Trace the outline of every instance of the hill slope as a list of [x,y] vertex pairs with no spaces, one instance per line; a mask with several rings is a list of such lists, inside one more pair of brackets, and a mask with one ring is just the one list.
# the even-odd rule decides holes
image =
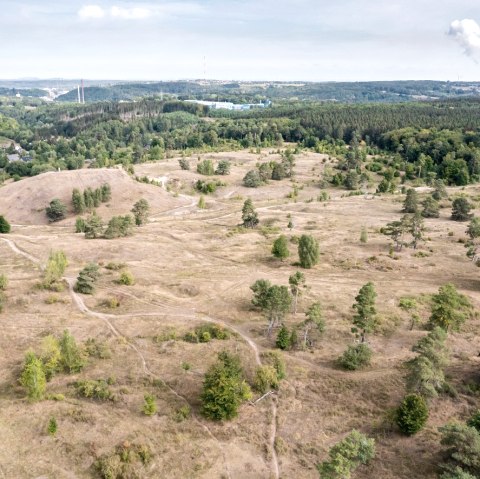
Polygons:
[[[70,213],[72,213],[71,202],[72,189],[77,188],[83,191],[86,187],[96,188],[105,183],[109,183],[112,190],[112,198],[110,202],[101,205],[97,210],[99,214],[107,219],[113,215],[126,214],[131,210],[133,204],[141,198],[145,198],[150,204],[152,213],[163,211],[184,205],[189,202],[181,198],[174,198],[161,188],[155,186],[137,182],[133,179],[123,170],[115,168],[116,169],[88,169],[68,171],[49,172],[6,185],[0,189],[0,214],[4,214],[11,223],[38,225],[49,223],[45,214],[45,208],[53,198],[58,198],[67,205]],[[73,222],[73,218],[71,217],[63,221],[68,224]]]

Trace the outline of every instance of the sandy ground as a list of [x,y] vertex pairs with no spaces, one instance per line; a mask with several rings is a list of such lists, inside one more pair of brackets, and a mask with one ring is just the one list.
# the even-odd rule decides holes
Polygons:
[[[95,477],[92,462],[124,440],[147,442],[155,453],[152,465],[140,471],[140,477],[275,478],[277,462],[280,477],[317,478],[315,464],[325,459],[328,448],[354,427],[376,437],[378,453],[371,465],[356,472],[359,478],[436,478],[440,447],[437,427],[454,418],[464,418],[479,405],[479,397],[466,394],[465,382],[478,381],[479,320],[471,320],[461,332],[448,335],[452,361],[447,372],[460,393],[457,399],[442,397],[432,402],[428,427],[411,439],[390,431],[385,419],[389,410],[396,406],[405,392],[403,362],[412,356],[411,347],[425,332],[421,326],[410,331],[410,318],[397,307],[401,296],[434,293],[445,282],[452,282],[478,307],[480,303],[479,271],[466,257],[462,239],[467,224],[449,221],[450,208],[441,209],[441,218],[426,220],[428,241],[420,247],[425,257],[417,257],[410,248],[390,258],[387,238],[378,229],[401,215],[401,195],[367,199],[362,196],[345,197],[345,190],[331,189],[329,202],[318,202],[318,181],[327,158],[319,154],[297,155],[296,182],[300,188],[297,201],[286,197],[292,190],[292,180],[275,181],[255,190],[242,187],[241,178],[256,162],[279,158],[267,149],[260,156],[246,151],[202,156],[214,159],[227,158],[232,162],[232,175],[219,178],[228,184],[207,198],[207,210],[197,209],[199,195],[192,192],[197,157],[191,158],[192,171],[180,171],[177,158],[136,167],[136,175],[170,178],[169,190],[136,182],[120,170],[91,170],[51,173],[0,188],[0,208],[16,226],[8,237],[20,251],[44,263],[51,249],[64,249],[70,262],[65,276],[73,280],[84,265],[92,260],[104,265],[112,261],[126,263],[137,280],[133,287],[117,285],[118,273],[104,269],[95,296],[81,296],[87,309],[82,312],[68,290],[56,294],[56,304],[45,303],[52,293],[35,288],[41,277],[41,267],[0,240],[0,271],[8,275],[7,305],[0,317],[2,328],[0,339],[0,431],[5,445],[0,451],[0,477],[39,478]],[[266,320],[250,307],[250,285],[260,277],[288,286],[288,277],[297,270],[296,244],[290,243],[291,257],[282,263],[271,258],[271,243],[281,233],[291,236],[307,233],[317,237],[321,251],[320,264],[305,272],[308,288],[300,300],[298,312],[287,317],[288,326],[302,323],[305,309],[316,300],[323,304],[327,327],[313,350],[285,352],[288,374],[275,398],[267,398],[255,406],[243,405],[238,418],[222,425],[206,421],[199,414],[202,376],[223,348],[239,353],[251,380],[257,365],[256,348],[260,353],[273,347],[273,341],[265,337]],[[72,232],[73,216],[56,225],[45,225],[44,212],[33,212],[23,205],[46,203],[55,196],[67,201],[73,187],[97,186],[108,180],[113,188],[112,202],[98,211],[103,217],[127,213],[135,201],[144,196],[152,205],[151,221],[131,237],[114,240],[88,240]],[[67,399],[29,404],[17,380],[25,350],[38,349],[43,335],[58,334],[67,327],[80,342],[92,337],[108,342],[113,354],[109,360],[92,359],[84,372],[74,376],[57,375],[48,386],[49,393],[63,393]],[[344,372],[335,367],[335,360],[353,339],[350,332],[353,298],[366,281],[375,282],[381,330],[369,339],[375,354],[370,368],[356,372]],[[237,331],[230,340],[191,345],[180,339],[158,342],[153,337],[175,332],[177,336],[207,320],[229,325]],[[117,402],[107,404],[76,398],[71,383],[79,378],[103,379],[114,375]],[[237,229],[244,199],[252,197],[264,229],[244,233]],[[140,414],[144,393],[155,393],[160,412],[151,419]],[[175,422],[175,411],[188,401],[195,415],[184,422]],[[60,429],[55,439],[45,434],[49,417],[56,416]],[[104,300],[116,297],[121,305],[113,311],[103,305]],[[362,225],[368,229],[368,244],[359,244]],[[428,306],[418,308],[424,322],[429,316]],[[480,190],[472,186],[466,192],[476,197]],[[290,217],[295,225],[291,232],[287,226]],[[184,362],[191,365],[189,372],[181,368]],[[278,459],[273,456],[272,439]]]

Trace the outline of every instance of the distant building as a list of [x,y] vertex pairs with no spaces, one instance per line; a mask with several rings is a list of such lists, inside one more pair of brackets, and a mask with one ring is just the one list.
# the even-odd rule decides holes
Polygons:
[[231,102],[217,102],[213,101],[193,100],[184,100],[187,102],[194,103],[206,106],[212,109],[224,109],[234,111],[243,111],[258,108],[263,108],[267,107],[271,105],[271,100],[266,100],[265,102],[254,104],[235,104]]

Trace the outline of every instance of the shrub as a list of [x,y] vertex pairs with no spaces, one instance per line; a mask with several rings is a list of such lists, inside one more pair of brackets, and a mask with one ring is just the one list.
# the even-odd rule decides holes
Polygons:
[[177,422],[182,422],[189,418],[191,414],[191,408],[187,405],[180,407],[175,413],[174,416],[174,420]]
[[467,422],[467,425],[474,428],[480,433],[480,410],[477,410]]
[[134,278],[133,274],[129,271],[123,271],[120,276],[118,281],[120,284],[129,286],[134,284]]
[[407,435],[413,435],[423,428],[428,418],[428,408],[426,403],[422,396],[416,394],[412,394],[405,397],[396,412],[396,423],[402,432]]
[[157,406],[155,396],[154,396],[150,394],[145,394],[144,397],[143,413],[148,416],[150,416],[154,415],[157,411]]
[[78,395],[81,397],[101,400],[103,401],[112,400],[115,398],[110,390],[108,382],[102,379],[100,380],[85,380],[76,382],[74,386]]
[[95,210],[85,221],[84,230],[85,234],[85,238],[90,239],[95,239],[100,237],[103,233],[103,223],[102,219],[96,214]]
[[284,235],[280,235],[274,242],[272,248],[272,252],[273,256],[283,261],[285,259],[289,257],[290,253],[288,246],[288,240],[286,236]]
[[44,274],[44,278],[42,283],[42,287],[53,290],[58,290],[58,283],[61,279],[64,273],[68,263],[65,253],[62,251],[51,251],[47,263]]
[[369,438],[356,430],[352,430],[350,434],[344,439],[332,447],[329,452],[329,460],[323,462],[317,466],[322,479],[349,479],[353,471],[359,466],[363,464],[368,464],[369,461],[375,457],[375,440]]
[[56,434],[58,426],[55,417],[51,417],[53,418],[50,418],[47,429],[48,433],[52,436],[53,436]]
[[130,214],[125,216],[115,216],[111,218],[107,226],[107,228],[104,234],[105,238],[110,239],[129,236],[133,234],[133,230],[134,220]]
[[466,221],[472,218],[473,215],[469,212],[473,209],[473,205],[464,197],[459,197],[454,200],[452,204],[452,208],[451,219],[457,221]]
[[10,233],[11,230],[11,226],[8,221],[7,221],[3,215],[0,215],[0,234],[6,234]]
[[348,370],[356,370],[369,365],[371,360],[372,352],[369,346],[363,342],[359,344],[353,345],[348,346],[347,350],[343,354],[338,361],[341,367]]
[[276,369],[272,366],[267,365],[265,366],[260,366],[256,371],[254,381],[254,387],[258,392],[263,394],[267,392],[272,389],[277,389],[279,384],[279,380],[278,375]]
[[212,160],[206,159],[197,164],[197,171],[198,173],[203,175],[210,176],[214,175],[215,171],[214,170],[214,166]]
[[8,280],[5,274],[0,274],[0,291],[5,291],[7,288],[8,284]]
[[182,170],[190,170],[190,165],[189,161],[186,158],[182,158],[177,161],[179,161],[179,165]]
[[263,357],[267,363],[273,367],[276,371],[278,380],[282,380],[282,379],[286,378],[286,366],[285,361],[281,352],[277,351],[270,351],[262,354]]
[[256,170],[249,170],[243,179],[243,184],[245,187],[256,188],[260,186],[264,183],[261,178],[259,172]]
[[131,211],[133,213],[135,220],[135,225],[140,226],[147,222],[150,206],[147,200],[143,199],[139,199],[134,205]]
[[86,229],[86,221],[82,218],[78,217],[76,220],[75,225],[75,232],[78,233],[85,233]]
[[468,313],[471,308],[471,304],[467,297],[457,292],[455,285],[448,283],[439,288],[439,293],[432,296],[432,313],[429,319],[429,326],[434,327],[438,326],[446,331],[450,330],[459,331],[460,327],[465,321]]
[[66,217],[67,209],[65,205],[58,199],[53,199],[48,206],[45,211],[48,218],[50,222],[54,222],[62,220]]

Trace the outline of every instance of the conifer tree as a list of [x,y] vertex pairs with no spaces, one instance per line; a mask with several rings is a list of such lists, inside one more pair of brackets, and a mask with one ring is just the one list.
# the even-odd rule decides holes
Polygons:
[[354,332],[359,334],[361,338],[361,342],[364,343],[366,338],[366,334],[372,332],[376,324],[376,313],[375,304],[376,294],[374,286],[372,282],[367,282],[360,290],[358,294],[355,298],[356,302],[353,306],[356,312],[352,320],[355,327],[351,330]]

